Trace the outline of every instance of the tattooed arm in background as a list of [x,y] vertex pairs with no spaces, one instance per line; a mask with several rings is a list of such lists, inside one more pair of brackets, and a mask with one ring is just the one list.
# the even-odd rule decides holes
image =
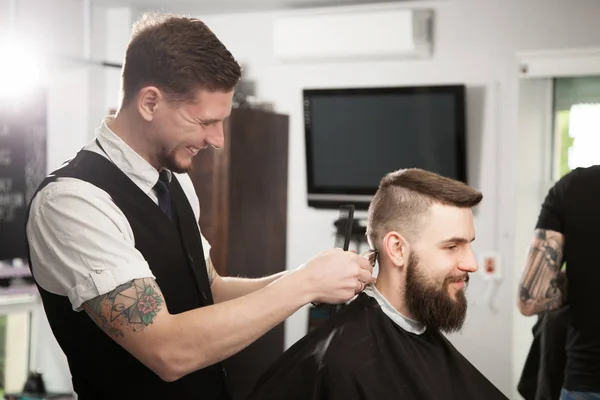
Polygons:
[[528,316],[559,308],[566,301],[566,278],[561,269],[563,257],[565,239],[563,234],[550,230],[537,229],[530,246],[525,268],[519,287],[518,308],[522,314]]

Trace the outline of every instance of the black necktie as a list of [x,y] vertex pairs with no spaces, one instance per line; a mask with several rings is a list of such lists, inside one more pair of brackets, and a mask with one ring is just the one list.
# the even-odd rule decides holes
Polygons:
[[161,210],[171,219],[171,203],[169,187],[169,174],[167,170],[162,170],[159,175],[159,179],[154,187],[158,198],[158,204]]

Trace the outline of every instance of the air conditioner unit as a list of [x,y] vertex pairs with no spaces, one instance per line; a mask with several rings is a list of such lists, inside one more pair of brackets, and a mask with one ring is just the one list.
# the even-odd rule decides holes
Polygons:
[[428,9],[385,10],[381,11],[335,13],[284,17],[275,21],[274,28],[274,54],[277,59],[289,62],[320,61],[389,59],[400,58],[423,58],[431,55],[432,47],[432,35],[433,11]]

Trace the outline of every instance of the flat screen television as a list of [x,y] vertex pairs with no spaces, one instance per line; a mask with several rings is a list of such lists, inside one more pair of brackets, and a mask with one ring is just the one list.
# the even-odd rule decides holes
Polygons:
[[307,89],[303,91],[308,206],[319,208],[336,208],[343,204],[354,204],[357,209],[366,209],[377,189],[382,176],[392,171],[405,168],[420,168],[466,182],[466,167],[465,86],[460,85],[432,86],[329,89]]

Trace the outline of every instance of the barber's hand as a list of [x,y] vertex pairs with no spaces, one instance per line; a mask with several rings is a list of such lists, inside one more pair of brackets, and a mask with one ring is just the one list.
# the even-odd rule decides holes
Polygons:
[[346,302],[362,291],[367,284],[375,282],[376,279],[372,276],[373,269],[370,260],[351,251],[344,251],[340,249],[332,249],[324,252],[312,259],[297,270],[298,274],[302,277],[301,284],[306,285],[311,302],[338,304]]

